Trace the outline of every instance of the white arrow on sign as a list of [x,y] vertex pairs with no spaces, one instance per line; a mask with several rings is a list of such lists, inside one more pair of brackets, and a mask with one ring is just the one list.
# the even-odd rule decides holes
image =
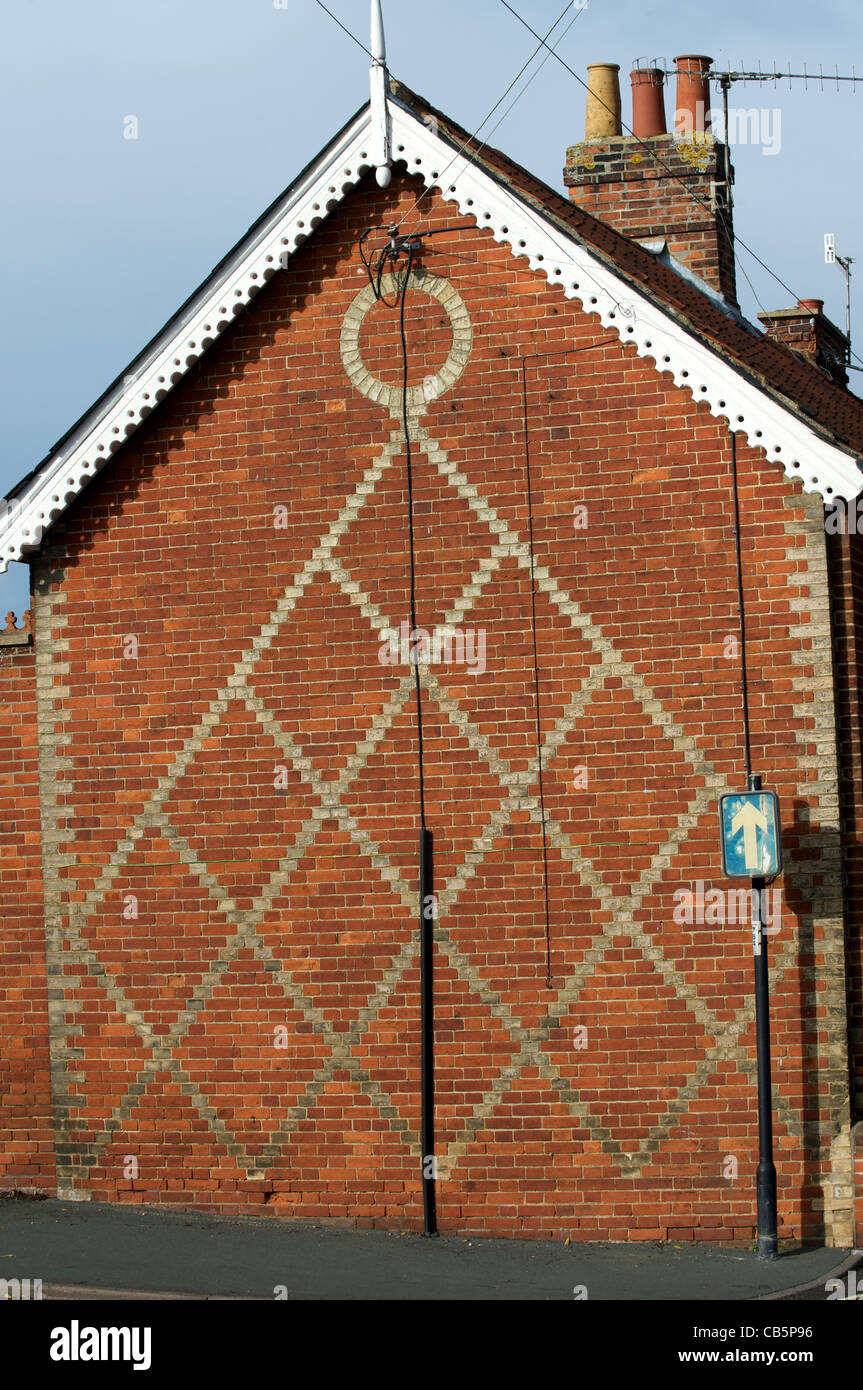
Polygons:
[[732,821],[731,827],[732,835],[737,833],[739,829],[743,829],[744,856],[746,870],[758,868],[757,837],[757,826],[766,832],[768,828],[768,821],[762,811],[751,802],[746,801]]

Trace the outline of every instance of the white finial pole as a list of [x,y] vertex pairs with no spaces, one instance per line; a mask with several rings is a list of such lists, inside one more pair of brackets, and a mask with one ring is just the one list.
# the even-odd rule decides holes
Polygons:
[[371,78],[371,115],[375,146],[376,181],[381,188],[388,187],[391,182],[389,125],[387,106],[387,86],[386,51],[381,0],[371,0],[370,52],[372,56]]
[[371,0],[371,35],[370,50],[375,63],[386,63],[386,49],[381,4],[381,0]]

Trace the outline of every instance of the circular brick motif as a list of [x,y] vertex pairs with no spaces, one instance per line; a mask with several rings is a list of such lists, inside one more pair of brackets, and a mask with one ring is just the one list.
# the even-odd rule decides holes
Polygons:
[[[426,376],[422,384],[408,387],[408,410],[421,415],[429,402],[447,392],[461,375],[469,359],[472,346],[472,325],[464,301],[451,283],[417,268],[413,274],[409,290],[425,294],[445,309],[452,327],[453,339],[446,361],[438,371]],[[356,389],[373,400],[386,406],[393,415],[399,415],[402,407],[402,388],[398,385],[389,385],[368,371],[360,351],[360,334],[366,317],[377,300],[372,284],[367,284],[355,297],[345,315],[341,331],[340,354],[347,375]],[[389,273],[382,278],[381,289],[384,296],[391,297],[401,293],[400,283]]]

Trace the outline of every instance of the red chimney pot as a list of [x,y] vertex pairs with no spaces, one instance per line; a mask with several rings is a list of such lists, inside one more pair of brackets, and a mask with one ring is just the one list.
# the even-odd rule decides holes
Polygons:
[[664,135],[667,131],[663,92],[663,71],[654,67],[633,70],[630,75],[632,87],[632,125],[633,135],[642,138]]
[[812,314],[823,314],[824,302],[822,299],[803,299],[798,301],[798,307]]
[[679,134],[701,133],[706,131],[710,124],[710,98],[708,74],[714,60],[703,55],[681,55],[674,59],[677,69],[677,91],[675,117],[675,132]]

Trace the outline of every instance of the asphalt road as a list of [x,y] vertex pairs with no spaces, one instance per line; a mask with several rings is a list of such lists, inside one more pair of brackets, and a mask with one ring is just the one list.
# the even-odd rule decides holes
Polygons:
[[166,1297],[273,1300],[279,1292],[290,1300],[460,1300],[574,1300],[579,1289],[591,1300],[737,1301],[782,1296],[813,1282],[818,1286],[802,1297],[825,1299],[824,1281],[841,1266],[857,1263],[851,1252],[832,1249],[792,1250],[767,1263],[748,1250],[672,1244],[588,1244],[440,1237],[295,1225],[269,1219],[236,1219],[123,1205],[4,1199],[0,1201],[0,1278],[42,1278],[45,1298]]

